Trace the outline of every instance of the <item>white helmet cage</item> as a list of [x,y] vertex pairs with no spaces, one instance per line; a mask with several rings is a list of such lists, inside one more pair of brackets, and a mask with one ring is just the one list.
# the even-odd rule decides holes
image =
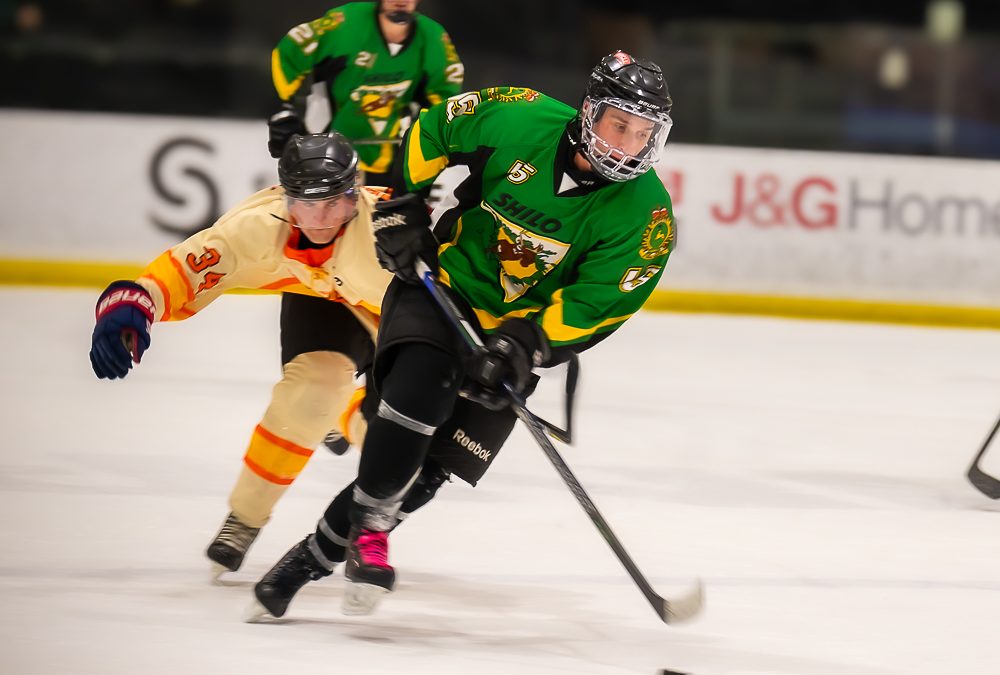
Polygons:
[[[588,96],[584,98],[581,113],[581,151],[597,173],[609,181],[623,182],[644,174],[659,160],[665,147],[673,123],[669,115],[661,110],[654,110],[640,103],[612,97],[593,98]],[[631,154],[600,137],[594,129],[595,125],[610,108],[617,109],[651,124],[645,147],[636,154]]]

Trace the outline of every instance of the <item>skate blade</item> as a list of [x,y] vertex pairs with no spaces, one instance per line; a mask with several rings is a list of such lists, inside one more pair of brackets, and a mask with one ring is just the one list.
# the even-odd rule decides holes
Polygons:
[[342,602],[342,614],[350,616],[358,616],[369,615],[373,613],[381,600],[389,591],[383,587],[371,584],[348,582],[346,586]]
[[226,584],[221,577],[231,571],[226,567],[216,562],[212,562],[210,572],[210,583],[221,586]]
[[256,623],[267,622],[270,620],[275,620],[275,617],[255,598],[249,606],[244,609],[243,616],[244,623]]

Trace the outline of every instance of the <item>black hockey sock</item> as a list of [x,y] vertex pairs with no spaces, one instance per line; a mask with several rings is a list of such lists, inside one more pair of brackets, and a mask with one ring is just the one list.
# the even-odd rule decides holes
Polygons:
[[395,352],[392,368],[381,383],[379,409],[369,422],[360,461],[357,485],[364,494],[375,500],[401,501],[408,485],[424,462],[435,429],[452,414],[462,376],[461,365],[457,357],[428,344],[408,343],[399,346]]
[[440,486],[450,478],[450,474],[432,459],[428,458],[421,470],[420,475],[403,500],[398,516],[401,520],[428,503],[433,499]]
[[317,525],[315,536],[317,545],[328,559],[335,562],[344,561],[351,523],[349,517],[353,496],[354,482],[351,482],[339,493],[329,505],[322,518]]

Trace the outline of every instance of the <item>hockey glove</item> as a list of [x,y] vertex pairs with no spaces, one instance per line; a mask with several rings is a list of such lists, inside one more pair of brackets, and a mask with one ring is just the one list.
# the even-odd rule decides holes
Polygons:
[[284,149],[293,134],[306,134],[307,132],[303,121],[294,110],[290,104],[285,103],[281,110],[270,117],[268,121],[269,134],[268,147],[269,152],[273,158],[277,159],[281,157]]
[[99,298],[96,310],[96,325],[93,333],[90,357],[93,369],[98,378],[116,379],[126,377],[134,362],[139,363],[144,352],[150,345],[150,328],[154,314],[154,306],[151,296],[142,286],[130,281],[116,281],[109,285]]
[[513,318],[505,320],[496,331],[488,336],[485,342],[486,351],[474,358],[467,373],[473,384],[466,393],[467,397],[493,410],[501,408],[507,404],[507,393],[503,385],[508,384],[515,394],[524,396],[532,390],[536,380],[532,372],[533,368],[547,362],[550,356],[550,349],[547,337],[539,324],[524,318]]
[[411,193],[396,199],[378,202],[375,207],[376,212],[372,224],[376,241],[376,253],[381,266],[405,282],[419,284],[420,280],[414,266],[418,258],[422,259],[433,271],[437,272],[437,255],[438,243],[430,229],[430,215],[422,199]]

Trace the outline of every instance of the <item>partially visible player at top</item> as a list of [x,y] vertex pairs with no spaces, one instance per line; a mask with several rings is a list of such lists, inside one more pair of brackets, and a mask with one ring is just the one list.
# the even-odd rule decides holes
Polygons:
[[[422,112],[403,140],[403,154],[394,174],[396,194],[412,193],[379,205],[374,224],[379,261],[396,275],[386,293],[365,406],[376,413],[369,419],[356,481],[330,508],[348,510],[352,528],[348,539],[333,537],[329,514],[308,537],[290,550],[255,586],[256,599],[271,615],[283,615],[292,597],[307,581],[329,575],[337,562],[346,560],[345,612],[366,613],[394,586],[395,572],[389,562],[387,533],[397,523],[404,498],[425,472],[428,458],[473,485],[483,475],[512,428],[514,415],[505,404],[504,382],[523,395],[531,392],[533,367],[553,365],[606,339],[643,305],[661,276],[676,239],[670,197],[652,168],[661,155],[671,128],[671,97],[658,65],[619,51],[605,57],[591,72],[578,110],[528,88],[498,87],[464,93]],[[469,322],[485,333],[486,354],[472,357],[417,277],[414,264],[418,257],[428,263],[451,290]],[[427,208],[420,199],[444,167],[464,165],[466,178],[454,189],[454,207],[442,214],[431,233]],[[464,457],[436,458],[438,441],[461,412]],[[464,403],[470,396],[481,403],[472,415]]]
[[288,138],[294,133],[304,133],[304,100],[313,82],[323,82],[328,93],[332,111],[331,129],[339,131],[355,143],[366,185],[383,185],[398,145],[402,122],[412,101],[424,107],[435,104],[461,91],[465,70],[448,35],[440,24],[416,12],[419,0],[379,0],[375,2],[354,2],[334,8],[321,18],[294,27],[280,41],[272,53],[272,75],[275,88],[283,103],[283,110],[271,117],[269,148],[272,156],[279,157]]
[[[411,104],[429,106],[461,91],[465,70],[447,33],[437,22],[415,12],[420,0],[379,0],[375,2],[355,2],[334,8],[321,18],[293,27],[280,41],[272,53],[272,80],[283,107],[269,119],[269,152],[277,159],[291,135],[306,132],[307,97],[317,82],[326,93],[331,110],[330,129],[337,130],[351,140],[359,154],[362,183],[375,186],[387,185],[387,173],[396,155],[404,121],[408,124]],[[282,321],[306,325],[310,319],[310,305],[297,295],[283,294],[281,310]],[[323,444],[336,454],[344,454],[349,444],[336,427],[325,436]]]
[[[236,570],[281,496],[303,469],[316,447],[332,427],[348,431],[339,419],[355,393],[354,372],[370,361],[383,293],[392,277],[376,260],[371,221],[379,191],[358,186],[357,153],[340,133],[293,136],[278,163],[279,186],[263,189],[235,206],[213,225],[168,250],[151,262],[137,279],[115,281],[100,295],[90,357],[96,376],[109,379],[124,378],[149,346],[152,323],[182,320],[196,314],[229,289],[244,288],[283,291],[303,309],[296,316],[281,312],[281,379],[274,387],[269,405],[251,436],[237,481],[229,497],[230,512],[206,554],[221,569]],[[354,416],[354,425],[363,424],[360,414]],[[360,438],[364,428],[353,429]]]
[[[460,91],[465,72],[449,37],[438,23],[415,12],[419,0],[381,0],[377,2],[357,2],[336,7],[321,18],[293,27],[272,52],[272,82],[282,102],[282,110],[269,119],[269,152],[279,158],[293,134],[305,134],[306,97],[317,81],[327,93],[332,111],[330,127],[351,140],[359,157],[360,181],[371,186],[385,185],[387,171],[398,147],[401,124],[412,102],[428,106]],[[309,326],[318,321],[329,331],[337,329],[323,318],[322,311],[311,299],[294,293],[283,293],[281,305],[281,326]],[[337,427],[330,428],[322,443],[338,455],[346,451],[349,444]],[[288,352],[289,331],[281,330],[281,352]]]

